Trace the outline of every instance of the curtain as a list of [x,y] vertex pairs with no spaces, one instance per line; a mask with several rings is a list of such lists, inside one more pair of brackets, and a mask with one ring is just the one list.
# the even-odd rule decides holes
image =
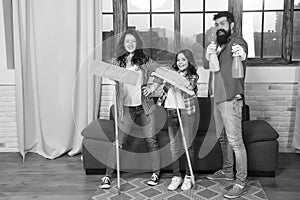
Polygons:
[[27,0],[25,1],[13,0],[14,46],[16,81],[17,121],[19,144],[19,149],[24,160],[26,152],[32,152],[37,153],[48,159],[54,159],[66,153],[71,156],[81,152],[81,145],[82,137],[80,133],[93,119],[95,115],[94,110],[94,101],[95,97],[93,76],[89,74],[88,69],[89,65],[96,56],[93,50],[97,43],[95,39],[96,31],[95,26],[97,17],[100,13],[98,8],[99,4],[98,0]]
[[298,79],[299,77],[298,84],[298,90],[296,102],[296,111],[295,124],[294,131],[293,144],[295,148],[297,153],[300,153],[300,71],[298,68]]

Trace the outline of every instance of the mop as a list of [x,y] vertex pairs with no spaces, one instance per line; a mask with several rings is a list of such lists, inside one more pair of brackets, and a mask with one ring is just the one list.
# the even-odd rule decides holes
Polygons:
[[195,179],[191,163],[190,155],[189,154],[186,140],[184,131],[183,126],[183,125],[180,113],[177,99],[175,92],[175,88],[173,85],[174,91],[174,96],[176,108],[177,113],[180,127],[181,131],[182,138],[183,142],[184,149],[186,154],[188,165],[190,172],[191,176],[192,186],[195,190],[196,188],[196,186]]
[[[173,70],[171,70],[164,68],[159,68],[154,72],[151,74],[153,75],[164,80],[169,83],[174,87],[174,91],[175,91],[175,87],[185,92],[190,95],[194,95],[194,92],[186,88],[189,84],[188,80],[183,77]],[[196,189],[196,186],[195,179],[192,167],[187,145],[183,127],[181,116],[179,110],[177,98],[175,94],[174,92],[174,94],[175,101],[177,113],[180,126],[181,132],[184,148],[187,158],[188,165],[191,175],[191,179],[193,188]]]
[[120,169],[119,148],[119,143],[118,136],[119,138],[118,126],[117,97],[117,82],[121,82],[126,84],[135,85],[137,81],[139,75],[137,72],[128,70],[112,64],[110,64],[97,60],[91,65],[90,69],[90,73],[99,76],[111,79],[115,81],[114,96],[114,111],[115,121],[114,119],[115,125],[115,134],[116,154],[117,176],[117,182],[118,194],[122,193],[121,192],[120,187]]

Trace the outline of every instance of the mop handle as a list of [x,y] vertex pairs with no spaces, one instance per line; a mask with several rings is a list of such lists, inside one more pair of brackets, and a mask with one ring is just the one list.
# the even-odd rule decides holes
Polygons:
[[116,93],[117,88],[117,84],[115,84],[115,88],[114,103],[116,105],[114,105],[115,125],[115,137],[116,149],[116,153],[117,169],[117,182],[118,194],[120,194],[120,168],[119,151],[119,143],[118,136],[119,138],[118,127],[118,123],[117,106],[117,91]]

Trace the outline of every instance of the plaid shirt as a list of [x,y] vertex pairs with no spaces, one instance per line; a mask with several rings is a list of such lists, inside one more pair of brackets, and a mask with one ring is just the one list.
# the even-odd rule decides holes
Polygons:
[[[199,76],[198,74],[194,75],[189,75],[183,74],[183,76],[189,80],[190,84],[188,87],[188,89],[192,90],[196,93],[194,95],[190,95],[182,91],[181,92],[182,95],[184,100],[185,108],[186,109],[181,109],[181,112],[185,113],[189,115],[195,113],[196,109],[195,100],[197,96],[197,82],[199,78]],[[159,105],[163,104],[167,96],[168,89],[172,86],[166,82],[163,86],[163,90],[159,98],[158,103]]]

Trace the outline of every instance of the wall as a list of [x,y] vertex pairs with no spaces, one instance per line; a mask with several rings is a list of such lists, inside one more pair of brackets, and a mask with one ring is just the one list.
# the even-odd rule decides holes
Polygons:
[[17,134],[16,113],[16,107],[15,86],[13,85],[4,85],[0,86],[0,152],[18,152],[18,139]]
[[295,152],[292,143],[294,132],[297,90],[299,77],[299,66],[292,67],[284,66],[279,66],[277,67],[248,67],[245,88],[246,98],[246,102],[250,107],[250,117],[252,120],[257,119],[262,119],[267,121],[276,129],[280,136],[278,140],[279,142],[279,152]]
[[296,102],[297,88],[297,84],[293,83],[247,83],[246,86],[246,102],[250,108],[250,120],[260,119],[268,121],[280,135],[279,140],[279,152],[293,152],[294,150],[292,142],[294,131],[295,120]]

